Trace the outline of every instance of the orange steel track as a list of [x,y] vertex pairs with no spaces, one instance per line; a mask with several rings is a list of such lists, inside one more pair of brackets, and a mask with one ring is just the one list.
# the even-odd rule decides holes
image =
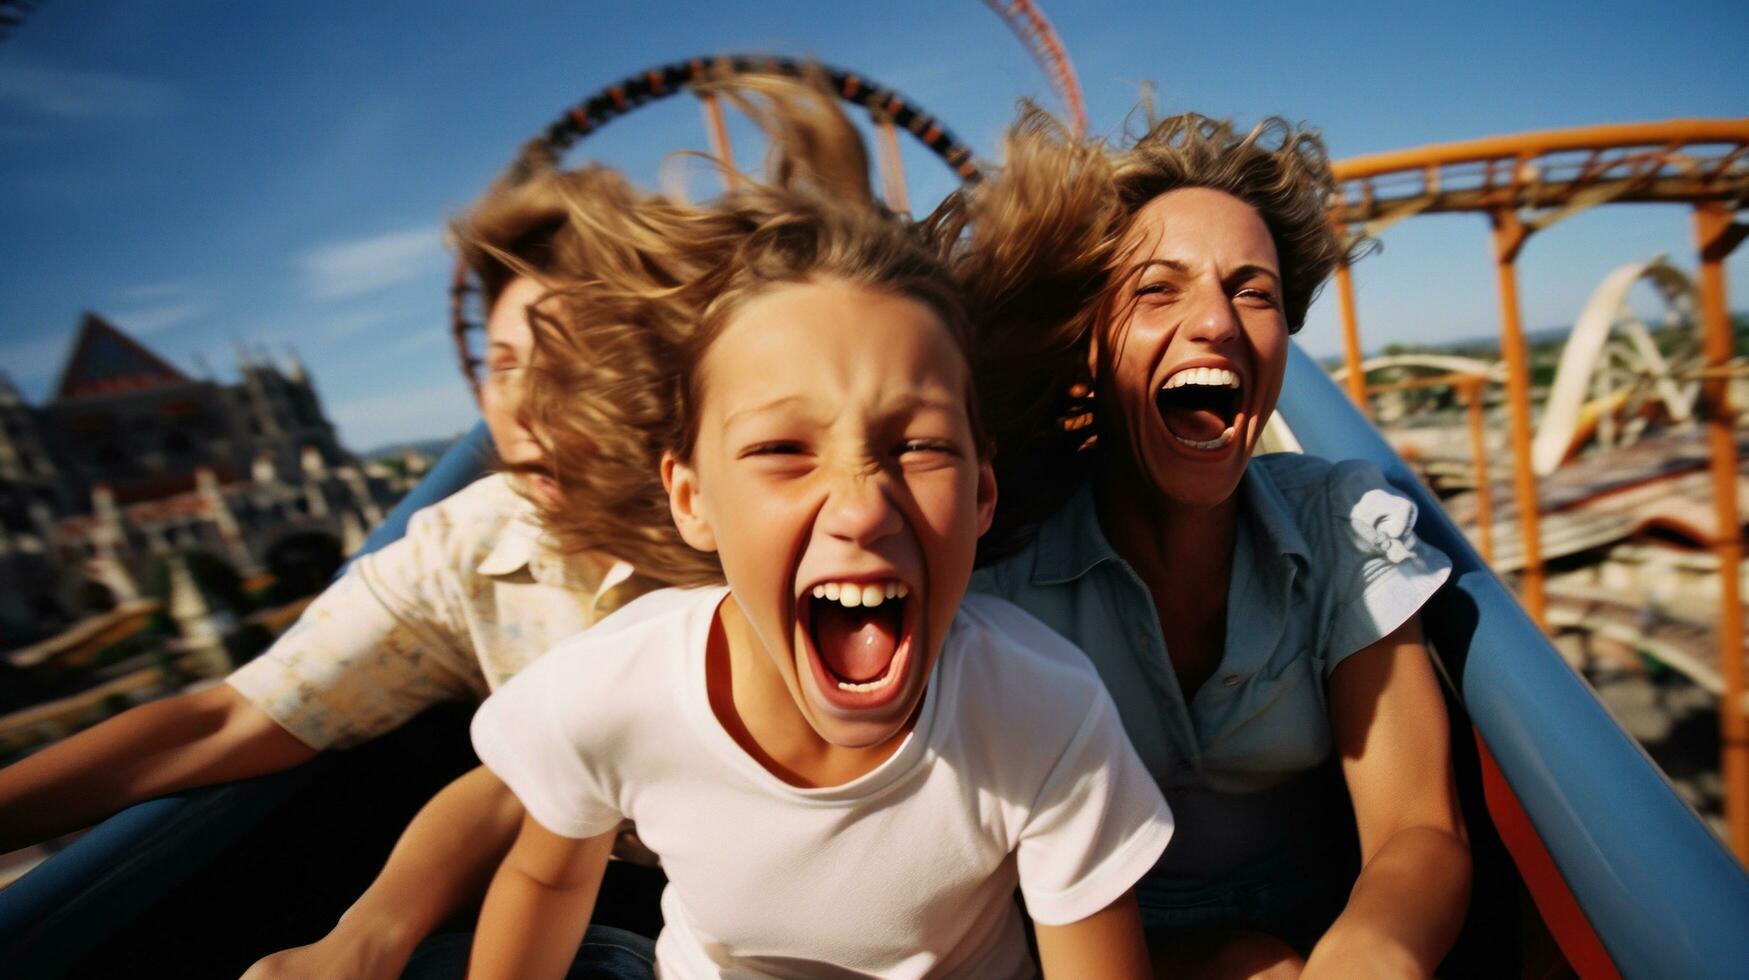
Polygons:
[[1058,35],[1040,8],[1029,0],[985,0],[987,6],[1004,19],[1010,28],[1027,47],[1042,70],[1046,73],[1068,113],[1073,132],[1078,135],[1086,132],[1087,122],[1085,106],[1077,74]]
[[[1338,187],[1331,203],[1332,220],[1345,235],[1377,235],[1396,222],[1419,214],[1469,212],[1489,218],[1500,299],[1515,489],[1525,551],[1522,597],[1529,614],[1546,627],[1537,515],[1537,490],[1530,459],[1530,395],[1526,347],[1521,324],[1515,261],[1529,236],[1592,206],[1625,202],[1685,204],[1692,208],[1699,265],[1700,309],[1707,371],[1703,390],[1720,536],[1713,544],[1721,564],[1720,651],[1725,692],[1720,705],[1725,802],[1730,846],[1739,859],[1749,863],[1749,717],[1745,705],[1744,628],[1739,575],[1744,548],[1736,504],[1735,409],[1728,400],[1726,373],[1734,342],[1728,312],[1722,261],[1749,233],[1738,212],[1749,206],[1749,119],[1679,120],[1525,133],[1369,155],[1332,164]],[[1343,264],[1336,273],[1349,393],[1364,410],[1367,404],[1351,269]]]

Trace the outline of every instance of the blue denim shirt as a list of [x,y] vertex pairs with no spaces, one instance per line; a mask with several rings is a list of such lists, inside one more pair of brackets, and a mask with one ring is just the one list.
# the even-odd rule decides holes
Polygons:
[[1187,703],[1171,668],[1151,594],[1101,530],[1091,487],[1085,487],[1044,524],[1026,550],[976,572],[971,588],[1012,600],[1086,651],[1111,692],[1133,744],[1175,811],[1179,834],[1156,871],[1179,879],[1211,880],[1275,851],[1293,830],[1296,786],[1331,757],[1332,747],[1325,683],[1337,664],[1405,623],[1450,574],[1450,560],[1414,536],[1415,504],[1390,489],[1377,467],[1362,461],[1336,462],[1290,453],[1253,458],[1242,480],[1224,651],[1216,670]]

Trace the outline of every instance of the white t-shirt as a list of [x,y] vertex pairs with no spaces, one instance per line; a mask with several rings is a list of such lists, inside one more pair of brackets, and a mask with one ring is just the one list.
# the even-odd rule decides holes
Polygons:
[[1171,813],[1127,739],[1106,690],[1082,653],[1018,608],[992,597],[968,596],[949,630],[916,726],[897,751],[876,770],[843,785],[808,790],[785,784],[748,755],[720,725],[708,703],[704,657],[712,621],[726,588],[653,592],[542,657],[486,701],[472,724],[474,745],[485,764],[514,790],[534,819],[557,835],[591,837],[632,818],[669,875],[656,954],[661,974],[674,977],[847,975],[1009,977],[1033,974],[1013,893],[1017,884],[1035,921],[1061,925],[1086,918],[1118,898],[1155,863],[1173,832]]

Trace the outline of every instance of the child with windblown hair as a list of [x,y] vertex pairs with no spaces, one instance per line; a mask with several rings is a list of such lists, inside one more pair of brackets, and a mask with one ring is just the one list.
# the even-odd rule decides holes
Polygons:
[[[1036,928],[1039,962],[1047,976],[1145,976],[1148,964],[1131,887],[1165,850],[1173,819],[1125,736],[1107,693],[1081,652],[1005,601],[965,595],[977,539],[990,522],[996,490],[968,370],[972,331],[944,267],[913,229],[860,195],[808,186],[746,187],[712,208],[650,214],[645,233],[612,241],[625,258],[566,285],[562,313],[543,325],[530,392],[535,427],[549,442],[560,493],[543,518],[560,540],[620,555],[648,572],[696,587],[652,593],[542,658],[485,703],[472,726],[478,755],[519,797],[529,813],[487,896],[471,963],[480,977],[562,976],[586,926],[616,826],[631,818],[668,873],[656,966],[664,976],[853,974],[884,977],[1033,975],[1016,887]],[[660,250],[683,250],[708,271],[678,286],[649,283],[639,273]],[[588,233],[611,236],[578,200],[573,220]]]

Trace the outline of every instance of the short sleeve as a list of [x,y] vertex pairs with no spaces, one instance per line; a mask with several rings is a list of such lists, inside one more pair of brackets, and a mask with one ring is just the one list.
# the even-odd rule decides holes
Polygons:
[[265,652],[227,677],[228,684],[298,739],[316,750],[354,746],[386,733],[437,702],[472,700],[484,694],[484,683],[453,604],[433,580],[444,556],[432,538],[441,535],[441,525],[427,519],[429,511],[417,514],[407,536],[358,561],[307,608],[299,620]]
[[615,829],[622,821],[622,814],[597,773],[585,765],[582,749],[568,734],[553,704],[553,692],[589,689],[566,675],[567,659],[562,648],[544,656],[488,698],[475,715],[470,729],[474,748],[482,763],[513,791],[530,815],[547,830],[567,838],[584,839]]
[[1348,656],[1379,640],[1409,620],[1448,578],[1452,566],[1446,555],[1417,537],[1414,529],[1418,513],[1415,503],[1389,486],[1381,472],[1373,464],[1353,459],[1336,464],[1330,471],[1328,486],[1329,519],[1333,527],[1329,545],[1336,553],[1331,562],[1332,612],[1324,647],[1326,675]]
[[1100,689],[1085,720],[1049,774],[1021,834],[1017,858],[1021,889],[1031,918],[1045,925],[1067,925],[1096,913],[1124,894],[1156,863],[1171,838],[1174,826],[1171,811],[1125,735],[1109,697]]

